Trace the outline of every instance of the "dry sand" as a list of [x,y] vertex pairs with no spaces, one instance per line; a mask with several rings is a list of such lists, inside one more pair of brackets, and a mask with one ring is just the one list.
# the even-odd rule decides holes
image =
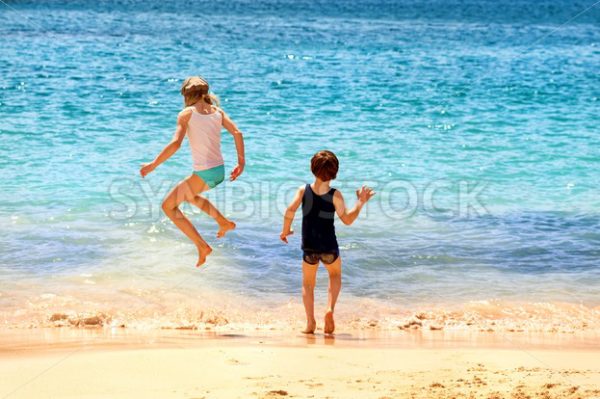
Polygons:
[[289,338],[257,337],[219,339],[190,334],[179,338],[157,340],[131,339],[112,344],[108,339],[101,345],[91,345],[89,340],[80,338],[60,344],[52,343],[55,338],[34,345],[31,340],[19,344],[3,345],[0,349],[0,397],[17,398],[308,398],[600,398],[600,348],[576,349],[542,349],[454,346],[430,348],[408,342],[368,340],[357,342],[325,339],[321,336],[307,339],[298,336]]

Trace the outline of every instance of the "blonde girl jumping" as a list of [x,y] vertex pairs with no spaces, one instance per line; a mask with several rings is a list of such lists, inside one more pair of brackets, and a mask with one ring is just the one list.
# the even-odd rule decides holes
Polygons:
[[221,129],[224,128],[233,135],[237,152],[238,163],[229,176],[232,182],[242,174],[245,165],[244,142],[242,133],[224,111],[220,108],[217,97],[209,92],[209,86],[206,80],[198,76],[186,78],[181,88],[181,93],[184,98],[185,107],[178,115],[177,126],[172,140],[158,155],[153,161],[142,165],[140,172],[143,178],[169,158],[180,148],[184,138],[187,134],[191,149],[193,164],[193,173],[177,184],[165,198],[162,204],[163,211],[173,222],[197,247],[198,255],[197,267],[201,266],[213,250],[198,232],[190,221],[179,209],[180,204],[186,201],[196,206],[215,219],[219,226],[217,237],[221,238],[229,231],[236,227],[235,223],[225,218],[213,204],[200,194],[215,187],[223,181],[225,176],[224,162],[221,150]]

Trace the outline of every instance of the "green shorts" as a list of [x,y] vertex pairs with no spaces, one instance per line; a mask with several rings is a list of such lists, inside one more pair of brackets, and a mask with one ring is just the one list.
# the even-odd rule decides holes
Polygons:
[[193,171],[194,174],[198,176],[211,188],[213,188],[224,181],[225,174],[225,170],[224,165],[220,165],[210,169],[203,170],[197,171]]

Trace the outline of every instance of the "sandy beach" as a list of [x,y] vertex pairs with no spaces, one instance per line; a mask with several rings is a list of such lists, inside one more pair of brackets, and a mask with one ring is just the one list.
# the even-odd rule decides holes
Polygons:
[[577,348],[512,344],[502,339],[475,347],[464,342],[424,340],[360,338],[351,334],[343,334],[338,338],[294,336],[254,336],[167,332],[153,335],[133,334],[126,336],[114,336],[82,331],[70,337],[68,332],[14,333],[11,344],[5,345],[8,338],[4,336],[0,361],[0,396],[10,398],[44,398],[49,397],[72,398],[279,398],[563,398],[600,398],[600,351],[597,345]]
[[[334,337],[324,337],[321,322],[314,337],[299,334],[303,322],[301,304],[292,302],[266,309],[247,299],[231,296],[228,303],[219,295],[205,294],[199,302],[171,293],[170,300],[154,306],[154,302],[125,306],[117,311],[106,308],[95,308],[83,300],[78,307],[58,295],[38,303],[29,298],[29,308],[7,308],[0,314],[3,326],[0,332],[0,398],[101,398],[274,398],[278,397],[319,398],[600,398],[600,327],[598,323],[598,308],[566,303],[474,302],[457,305],[406,308],[367,301],[346,300],[337,318],[338,329]],[[318,312],[323,313],[323,304],[319,303]]]

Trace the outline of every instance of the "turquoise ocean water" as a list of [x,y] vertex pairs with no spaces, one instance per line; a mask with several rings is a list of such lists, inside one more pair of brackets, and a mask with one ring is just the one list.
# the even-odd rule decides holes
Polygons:
[[[379,193],[353,227],[337,226],[344,264],[344,298],[381,301],[405,308],[422,303],[458,303],[487,300],[573,303],[598,307],[600,299],[600,5],[585,11],[592,1],[330,1],[176,1],[82,1],[10,1],[0,7],[0,293],[4,319],[85,303],[91,311],[146,295],[161,303],[177,292],[177,303],[211,290],[247,297],[264,304],[299,300],[300,270],[299,236],[286,246],[278,241],[283,209],[295,187],[311,179],[308,162],[314,152],[325,147],[336,152],[342,164],[336,184],[352,204],[354,189],[367,182]],[[194,248],[160,211],[161,198],[172,185],[192,171],[187,146],[143,181],[138,176],[140,162],[151,160],[170,139],[182,101],[178,90],[184,77],[202,74],[246,136],[247,169],[238,182],[223,184],[208,195],[238,223],[238,229],[222,241],[214,239],[215,225],[204,215],[185,208],[216,251],[204,269],[196,271]],[[224,132],[223,147],[228,170],[234,166],[235,150],[231,137]]]

